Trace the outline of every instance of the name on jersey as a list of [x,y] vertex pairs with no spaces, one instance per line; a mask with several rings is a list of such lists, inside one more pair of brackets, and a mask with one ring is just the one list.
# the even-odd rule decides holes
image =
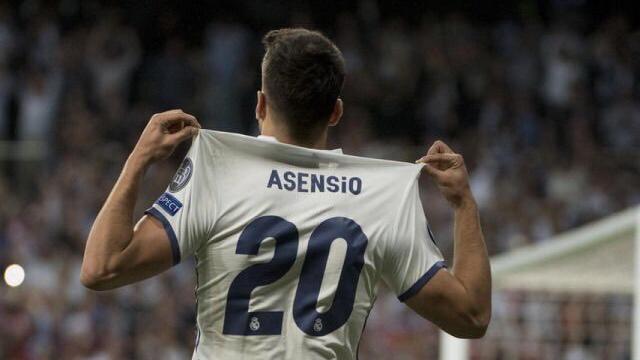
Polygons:
[[183,206],[181,202],[173,196],[166,192],[155,202],[173,217]]
[[271,173],[267,183],[267,187],[281,190],[302,192],[303,193],[327,192],[336,193],[350,193],[354,195],[360,194],[363,186],[362,179],[358,177],[335,176],[331,175],[327,176],[323,175],[300,172],[286,171],[281,174],[279,171],[274,169]]

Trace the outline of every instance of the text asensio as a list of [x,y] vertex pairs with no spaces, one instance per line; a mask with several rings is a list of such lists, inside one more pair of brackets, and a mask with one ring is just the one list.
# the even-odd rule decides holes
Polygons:
[[276,188],[280,190],[303,192],[321,192],[344,193],[350,193],[357,196],[362,190],[362,180],[358,177],[335,176],[331,175],[327,176],[323,175],[300,172],[284,171],[281,176],[278,170],[273,169],[271,173],[267,185],[268,188]]

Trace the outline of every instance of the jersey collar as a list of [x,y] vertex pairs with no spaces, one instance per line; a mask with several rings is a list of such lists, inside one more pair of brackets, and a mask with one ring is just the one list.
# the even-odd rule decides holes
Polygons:
[[[279,142],[275,137],[263,135],[258,135],[257,138],[265,141],[278,143]],[[341,148],[335,148],[337,149],[326,150],[322,150],[324,151],[335,152],[333,153],[343,154],[343,152]]]

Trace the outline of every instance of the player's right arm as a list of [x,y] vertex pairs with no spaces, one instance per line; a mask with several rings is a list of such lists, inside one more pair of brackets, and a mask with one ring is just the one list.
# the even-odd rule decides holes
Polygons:
[[154,162],[165,159],[170,155],[179,143],[194,136],[200,126],[194,117],[179,110],[173,110],[154,115],[149,122],[128,159],[119,178],[95,220],[87,240],[81,271],[81,281],[86,287],[96,290],[105,290],[123,286],[155,275],[169,268],[172,264],[172,249],[167,235],[159,221],[145,215],[134,228],[133,212],[144,172]]
[[491,319],[491,276],[489,260],[481,229],[477,207],[468,183],[468,174],[462,156],[455,153],[443,142],[437,141],[429,150],[426,156],[417,161],[425,164],[424,169],[434,179],[442,193],[454,209],[454,257],[451,271],[439,271],[413,296],[406,300],[408,306],[452,335],[465,338],[476,338],[484,335]]

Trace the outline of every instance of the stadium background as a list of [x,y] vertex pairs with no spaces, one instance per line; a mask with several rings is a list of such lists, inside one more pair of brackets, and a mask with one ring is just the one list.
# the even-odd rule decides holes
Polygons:
[[[269,29],[286,26],[305,26],[322,30],[338,43],[347,60],[348,76],[344,91],[345,119],[331,134],[331,142],[351,154],[414,161],[435,138],[442,138],[466,156],[491,255],[538,241],[640,202],[640,31],[633,5],[586,1],[446,2],[341,1],[263,2],[237,0],[218,3],[195,1],[0,1],[0,271],[13,262],[26,267],[26,283],[15,289],[0,283],[0,359],[104,359],[109,358],[188,359],[194,343],[194,278],[190,260],[158,278],[113,292],[95,294],[82,288],[78,280],[81,256],[89,227],[147,119],[155,112],[177,107],[196,115],[205,128],[256,134],[253,107],[259,83],[260,37]],[[505,329],[490,329],[487,340],[472,348],[475,358],[566,359],[629,359],[631,297],[614,295],[558,296],[551,301],[537,302],[557,295],[512,292],[493,301],[498,314],[509,313],[512,320]],[[368,322],[359,352],[362,359],[434,359],[438,355],[437,329],[418,318],[392,296],[382,292]],[[432,185],[425,181],[423,193],[427,214],[442,250],[451,258],[451,212]],[[148,173],[136,214],[140,214],[165,187],[185,150],[184,146],[168,161],[154,166]],[[546,329],[525,324],[556,313],[558,323]]]

